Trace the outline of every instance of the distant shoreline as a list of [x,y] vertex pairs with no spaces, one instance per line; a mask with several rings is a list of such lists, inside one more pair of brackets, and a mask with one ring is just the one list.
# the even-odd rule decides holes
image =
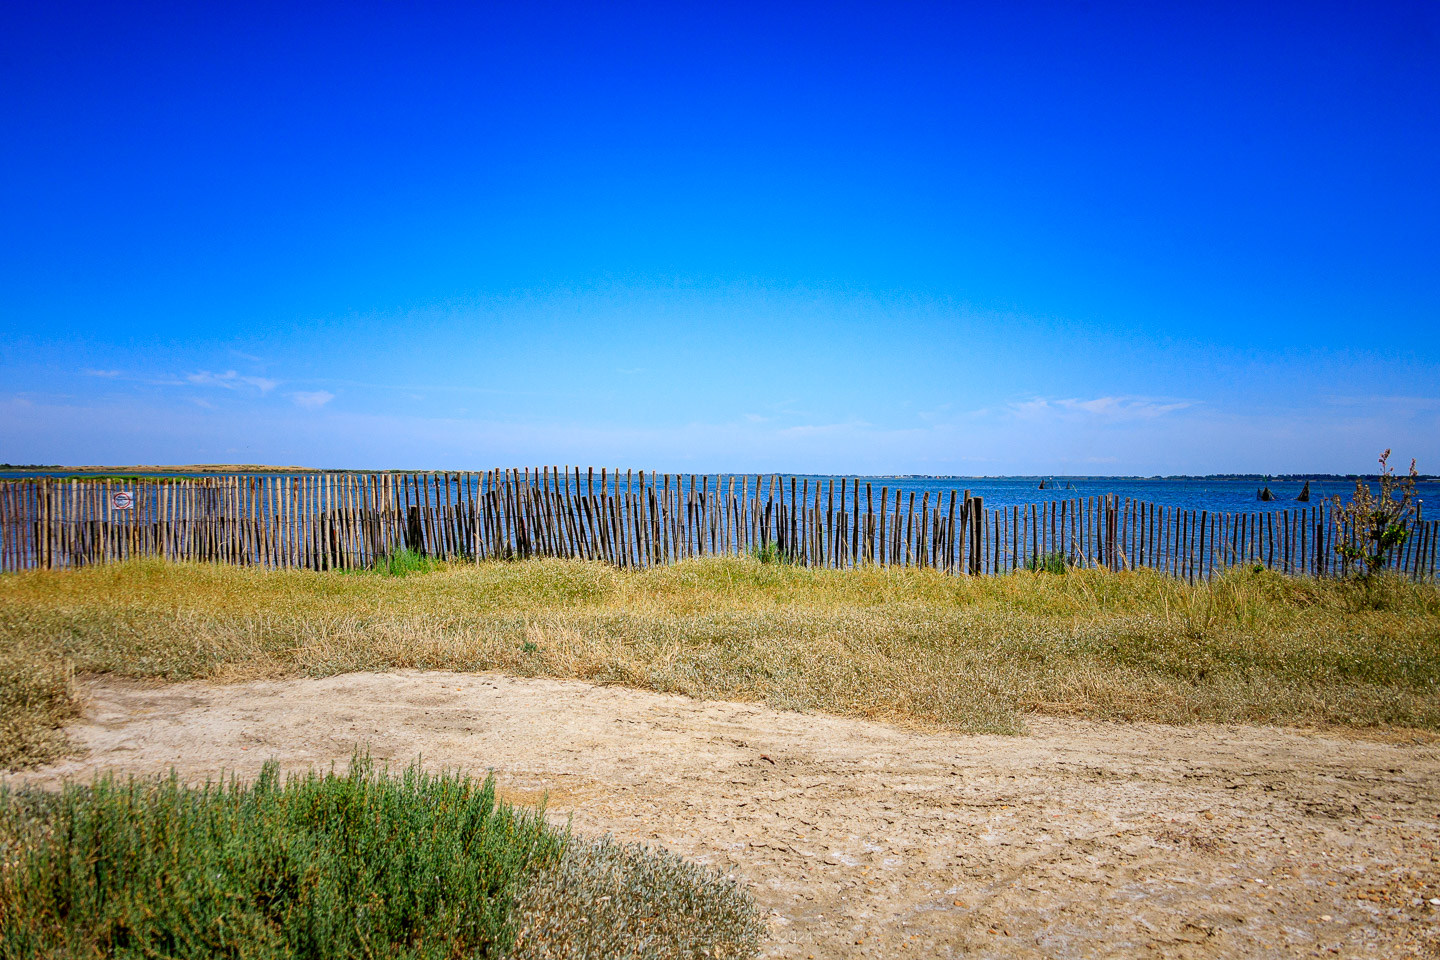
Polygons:
[[[1065,474],[1005,475],[855,474],[822,474],[782,473],[786,476],[805,477],[858,477],[864,479],[1026,481],[1085,481],[1108,480],[1141,481],[1280,483],[1289,482],[1338,482],[1374,479],[1375,474],[1306,473],[1300,474],[1116,475],[1069,475]],[[201,464],[179,465],[73,466],[49,464],[0,464],[0,474],[37,472],[115,475],[234,474],[294,474],[349,473],[403,474],[424,473],[484,473],[484,469],[417,469],[323,468],[245,464]],[[736,476],[755,475],[756,471],[715,471],[682,470],[681,474]],[[1423,482],[1440,482],[1440,475],[1419,474],[1417,480]],[[759,475],[768,476],[776,471],[759,471]]]
[[142,465],[110,466],[75,466],[44,464],[0,464],[0,473],[25,472],[53,472],[115,474],[228,473],[298,473],[341,472],[294,466],[274,466],[243,464]]

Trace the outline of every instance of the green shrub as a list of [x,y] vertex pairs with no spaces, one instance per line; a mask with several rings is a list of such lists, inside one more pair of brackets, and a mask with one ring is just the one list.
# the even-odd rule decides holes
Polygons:
[[347,773],[282,778],[270,763],[251,786],[232,780],[191,789],[175,778],[120,781],[108,776],[54,793],[0,789],[0,957],[151,957],[241,960],[545,956],[724,957],[753,957],[761,928],[753,901],[723,876],[668,854],[579,839],[547,825],[542,811],[523,812],[496,801],[493,777],[480,782],[455,774],[429,775],[416,766],[394,777],[358,755]]
[[559,858],[565,837],[546,826],[540,814],[519,813],[494,801],[494,784],[453,775],[431,776],[412,766],[402,777],[389,777],[358,756],[347,774],[291,778],[282,785],[276,766],[268,764],[257,781],[188,788],[175,779],[118,781],[108,777],[52,795],[5,794],[0,840],[6,847],[0,883],[0,957],[15,958],[58,955],[207,958],[495,956],[509,946],[512,903],[530,872]]

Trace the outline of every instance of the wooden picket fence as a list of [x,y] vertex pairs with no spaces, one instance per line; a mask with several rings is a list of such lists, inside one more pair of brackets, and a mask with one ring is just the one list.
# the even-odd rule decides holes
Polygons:
[[[1349,573],[1334,545],[1353,536],[1326,504],[1252,514],[1183,509],[1110,495],[992,508],[966,490],[908,492],[863,479],[680,475],[542,467],[477,473],[301,473],[118,481],[50,478],[0,481],[0,571],[70,567],[147,557],[319,570],[365,567],[403,548],[446,559],[584,558],[626,567],[646,567],[700,556],[746,554],[807,566],[842,568],[871,565],[933,568],[954,574],[989,575],[1052,563],[1112,569],[1153,568],[1194,582],[1241,563],[1312,577]],[[1418,519],[1390,566],[1414,579],[1435,580],[1437,522]]]

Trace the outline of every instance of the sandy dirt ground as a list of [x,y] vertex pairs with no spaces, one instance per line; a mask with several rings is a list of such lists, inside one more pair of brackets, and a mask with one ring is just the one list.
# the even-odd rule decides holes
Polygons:
[[1266,728],[1122,725],[1036,719],[1023,737],[923,735],[873,723],[574,683],[491,675],[403,672],[231,685],[148,685],[105,678],[86,679],[87,711],[73,735],[88,751],[83,757],[7,779],[45,785],[103,770],[149,773],[176,768],[189,779],[253,773],[269,757],[292,769],[346,762],[357,744],[401,766],[422,755],[427,766],[495,772],[507,796],[528,803],[548,792],[550,814],[582,831],[658,844],[739,875],[770,914],[766,956],[1181,957],[1440,957],[1440,832],[1440,748],[1433,739],[1396,735],[1382,740]]

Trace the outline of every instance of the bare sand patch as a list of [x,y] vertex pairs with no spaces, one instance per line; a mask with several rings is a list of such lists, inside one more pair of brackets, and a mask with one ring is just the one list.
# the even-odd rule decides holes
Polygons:
[[290,770],[347,761],[357,744],[400,766],[422,756],[427,766],[496,771],[503,793],[526,803],[548,792],[550,814],[582,831],[653,843],[740,874],[771,915],[767,956],[1188,957],[1440,957],[1440,846],[1440,746],[1429,736],[1374,739],[1262,727],[1128,725],[1032,718],[1024,737],[915,733],[882,724],[564,681],[479,674],[407,671],[232,684],[151,684],[99,676],[84,679],[84,718],[69,731],[86,755],[6,779],[45,786],[104,770],[148,774],[175,768],[187,780],[253,774],[271,757]]

